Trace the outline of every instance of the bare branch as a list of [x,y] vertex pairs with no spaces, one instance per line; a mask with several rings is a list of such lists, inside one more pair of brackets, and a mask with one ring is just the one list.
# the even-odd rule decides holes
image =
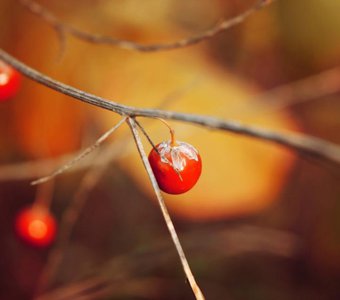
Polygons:
[[[56,169],[61,165],[63,165],[72,160],[78,153],[72,153],[70,154],[66,154],[62,156],[22,162],[0,165],[0,181],[22,180],[42,177],[51,170]],[[188,84],[170,92],[161,99],[158,108],[166,108],[169,104],[179,100],[180,98],[197,84],[198,80],[194,80]],[[117,149],[122,149],[122,146],[126,145],[131,135],[125,135],[115,142],[115,146],[102,146],[102,149],[106,147],[110,148],[102,151],[104,154],[109,150],[110,155],[100,156],[107,159],[104,163],[108,163],[119,157],[119,151],[114,151]],[[78,161],[72,168],[73,171],[81,170],[90,166],[96,167],[97,161],[101,162],[103,160],[85,160]],[[111,155],[116,152],[115,156]]]
[[31,181],[31,185],[35,185],[43,183],[50,180],[58,175],[59,175],[64,172],[70,168],[86,156],[92,152],[98,147],[117,129],[125,122],[126,118],[122,118],[116,125],[106,132],[99,138],[97,139],[95,143],[88,147],[77,156],[67,163],[62,166],[58,169],[49,175],[36,180],[32,182]]
[[[2,181],[23,180],[42,177],[51,170],[56,169],[61,165],[67,164],[71,160],[78,154],[76,152],[71,154],[66,154],[62,156],[58,157],[49,158],[41,159],[9,164],[0,165],[0,182]],[[89,167],[95,167],[97,164],[97,160],[90,160],[84,159],[73,166],[72,171],[82,170]],[[114,142],[116,143],[113,144],[119,148],[123,143],[127,143],[125,139]],[[108,163],[114,159],[119,157],[117,155],[116,156],[108,157],[106,163]],[[102,146],[101,149],[112,148],[114,148],[109,146]]]
[[141,44],[127,40],[119,39],[102,35],[92,34],[78,29],[68,24],[66,24],[61,21],[49,11],[33,0],[17,0],[32,13],[41,18],[51,26],[58,32],[63,32],[71,35],[86,42],[114,46],[129,50],[143,52],[149,52],[171,50],[191,46],[212,38],[218,34],[227,30],[245,21],[250,15],[275,1],[276,0],[259,0],[251,7],[242,13],[230,19],[222,21],[212,28],[202,32],[199,34],[191,37],[168,43],[160,44],[149,44],[147,45]]
[[124,116],[140,116],[147,117],[169,119],[185,122],[202,126],[213,129],[218,129],[242,135],[276,143],[309,155],[335,163],[340,164],[340,146],[321,139],[301,134],[283,133],[243,124],[239,122],[235,121],[219,119],[214,117],[199,115],[181,113],[155,109],[145,109],[128,106],[113,102],[67,85],[50,78],[31,68],[16,59],[0,48],[0,59],[11,65],[26,76],[33,80],[59,92],[72,97],[86,103],[109,110]]
[[[258,101],[265,101],[266,105],[263,110],[277,110],[285,108],[285,107],[307,102],[313,100],[326,96],[338,93],[340,92],[340,66],[336,66],[314,75],[312,75],[294,82],[278,86],[253,98]],[[275,99],[275,102],[270,100]]]
[[205,299],[199,287],[196,282],[189,265],[182,247],[173,224],[167,209],[163,198],[152,170],[147,157],[137,129],[137,126],[135,122],[132,118],[128,118],[128,123],[130,127],[135,140],[135,142],[142,160],[145,168],[147,172],[155,193],[162,213],[166,223],[168,229],[180,259],[184,272],[189,282],[196,299],[201,300]]
[[[23,162],[5,164],[0,166],[0,181],[23,180],[25,179],[43,176],[45,174],[50,170],[58,167],[62,163],[71,159],[75,156],[71,154],[69,154],[61,157],[55,158],[44,159],[27,161]],[[80,164],[75,167],[77,168],[81,168],[86,166],[90,164]]]

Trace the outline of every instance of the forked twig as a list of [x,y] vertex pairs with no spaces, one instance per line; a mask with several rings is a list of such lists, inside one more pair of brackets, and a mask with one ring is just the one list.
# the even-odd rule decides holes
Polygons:
[[193,275],[180,242],[172,221],[169,214],[163,198],[156,180],[150,165],[138,132],[136,123],[133,118],[128,118],[127,121],[129,125],[135,141],[137,148],[149,177],[160,207],[163,216],[175,247],[180,259],[184,272],[188,280],[196,299],[201,300],[205,299]]
[[110,129],[97,139],[95,143],[88,147],[77,156],[70,161],[59,168],[49,175],[43,177],[31,182],[31,185],[35,185],[43,183],[50,180],[51,179],[64,172],[70,168],[98,147],[117,129],[125,122],[126,118],[124,117],[113,127]]
[[114,46],[129,50],[143,52],[152,52],[177,49],[197,44],[201,42],[209,39],[241,23],[255,12],[274,2],[276,0],[259,0],[251,7],[242,13],[230,19],[224,20],[213,27],[194,36],[176,41],[162,44],[141,44],[127,40],[115,38],[107,36],[89,33],[78,29],[61,21],[43,6],[32,0],[19,0],[19,2],[31,12],[41,18],[51,26],[58,32],[62,32],[67,33],[79,39],[89,43],[102,44]]

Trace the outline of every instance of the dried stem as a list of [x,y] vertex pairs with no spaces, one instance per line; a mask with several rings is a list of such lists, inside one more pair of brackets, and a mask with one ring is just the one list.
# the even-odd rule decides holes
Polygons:
[[56,244],[50,252],[46,263],[38,281],[36,292],[37,295],[46,290],[53,281],[58,271],[58,269],[61,263],[75,224],[86,201],[90,192],[98,182],[106,168],[104,164],[102,167],[97,167],[88,171],[81,182],[77,191],[69,206],[64,213],[61,219],[60,225],[59,236]]
[[110,165],[109,162],[123,154],[123,150],[128,143],[128,139],[124,139],[118,143],[114,143],[100,152],[92,163],[92,168],[86,172],[73,198],[64,213],[61,219],[58,239],[52,250],[50,252],[47,261],[41,274],[37,289],[37,295],[46,290],[53,281],[57,273],[59,267],[61,263],[74,227],[80,215],[81,211],[89,196],[91,191],[98,183],[107,169]]
[[176,144],[175,134],[175,130],[170,126],[170,124],[163,119],[161,118],[155,118],[160,121],[164,124],[166,125],[169,130],[170,134],[170,144],[171,146],[175,146]]
[[213,129],[217,129],[276,143],[303,153],[338,164],[340,164],[340,146],[324,140],[306,135],[300,134],[285,133],[273,131],[258,127],[243,124],[237,121],[219,119],[214,117],[199,115],[181,113],[163,110],[138,108],[124,105],[114,102],[105,99],[72,87],[52,79],[27,66],[4,51],[0,49],[0,59],[11,65],[26,76],[54,90],[89,104],[109,110],[121,115],[133,117],[140,116],[151,118],[157,118],[170,119],[188,123],[194,124]]
[[106,132],[99,138],[97,139],[95,143],[88,147],[77,156],[67,163],[49,175],[36,180],[30,183],[33,185],[41,184],[52,179],[58,175],[59,175],[64,172],[70,168],[86,156],[92,152],[98,147],[117,129],[125,122],[126,118],[122,118],[116,125]]
[[[265,105],[264,110],[269,110],[269,111],[282,109],[286,107],[302,103],[340,92],[340,67],[339,65],[314,75],[309,76],[300,80],[279,86],[255,97],[254,101],[265,101],[266,107]],[[275,98],[275,102],[271,100]]]
[[123,152],[122,147],[126,146],[126,141],[117,147],[117,144],[113,144],[101,152],[96,159],[93,168],[88,171],[84,176],[70,204],[63,214],[60,224],[58,239],[52,250],[50,252],[46,263],[42,272],[41,273],[37,288],[36,294],[38,295],[47,289],[53,281],[56,275],[64,255],[75,224],[78,219],[83,207],[87,200],[91,191],[97,184],[108,167],[109,166],[108,162]]
[[139,128],[150,144],[154,150],[158,153],[158,150],[156,146],[149,135],[145,130],[143,126],[135,119],[134,120],[134,121]]
[[133,51],[146,52],[150,52],[170,50],[191,46],[212,38],[218,34],[227,30],[241,23],[254,13],[275,1],[276,0],[259,0],[251,7],[242,13],[230,19],[220,22],[212,28],[202,32],[200,34],[173,42],[161,44],[152,44],[146,45],[126,40],[85,32],[61,21],[48,10],[33,0],[17,0],[32,13],[36,15],[42,19],[55,29],[59,34],[63,33],[67,33],[79,39],[89,43],[110,45]]
[[157,198],[159,205],[175,247],[180,259],[184,272],[189,282],[196,299],[201,300],[205,299],[199,287],[196,282],[189,265],[182,247],[173,224],[167,209],[163,198],[152,170],[150,165],[142,143],[135,122],[132,118],[128,118],[127,120],[135,140],[135,142],[142,160],[151,182],[153,188]]
[[[2,181],[21,180],[42,177],[51,170],[56,169],[61,165],[65,164],[69,161],[73,160],[78,153],[71,153],[58,157],[42,159],[2,165],[0,165],[0,182]],[[194,80],[179,88],[172,91],[160,100],[159,108],[165,108],[170,104],[180,99],[183,95],[189,91],[197,84],[198,80]],[[83,160],[77,162],[77,164],[73,166],[72,170],[74,171],[81,170],[90,166],[95,167],[97,160]],[[127,135],[114,142],[117,147],[104,146],[100,149],[110,148],[112,152],[116,152],[115,148],[121,149],[121,145],[127,143],[127,140],[130,140],[130,135]],[[106,163],[112,161],[114,157],[107,155],[107,159]],[[146,132],[144,130],[144,133],[149,140],[150,144],[155,147]],[[141,125],[140,129],[144,129]],[[134,121],[139,125],[138,124],[137,120]],[[107,153],[104,149],[103,152]]]

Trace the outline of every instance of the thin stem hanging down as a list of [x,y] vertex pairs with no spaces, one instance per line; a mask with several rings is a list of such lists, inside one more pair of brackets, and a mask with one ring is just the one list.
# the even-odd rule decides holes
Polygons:
[[29,67],[16,59],[0,48],[0,58],[29,78],[56,91],[64,94],[81,101],[104,109],[109,110],[121,115],[133,117],[138,116],[168,119],[199,125],[211,129],[217,129],[229,132],[272,142],[295,150],[302,153],[340,165],[340,146],[324,140],[310,136],[301,134],[283,133],[249,125],[245,125],[239,122],[235,121],[219,119],[214,117],[199,115],[181,113],[163,110],[137,108],[120,104],[83,91],[57,81]]
[[33,185],[41,184],[43,183],[50,180],[64,172],[70,168],[86,156],[92,152],[98,147],[117,129],[125,122],[126,118],[122,118],[116,125],[106,132],[99,138],[97,139],[95,143],[88,147],[77,156],[70,161],[59,168],[49,175],[42,177],[30,183]]
[[276,0],[259,0],[251,7],[242,13],[230,19],[220,22],[212,28],[204,31],[194,36],[169,43],[159,44],[153,44],[145,45],[130,41],[106,36],[88,33],[78,29],[68,24],[66,24],[61,21],[48,10],[33,0],[17,0],[32,13],[36,15],[42,19],[55,29],[62,37],[67,33],[77,38],[89,43],[110,45],[133,51],[146,52],[152,52],[177,49],[197,44],[201,42],[212,38],[218,34],[227,30],[241,23],[254,13],[275,1]]
[[108,162],[108,158],[118,154],[122,150],[122,146],[117,148],[115,144],[101,152],[100,153],[100,157],[96,158],[96,166],[88,170],[81,181],[76,192],[73,197],[68,206],[61,216],[59,234],[58,240],[49,253],[48,257],[40,276],[36,291],[35,290],[37,296],[46,291],[54,281],[58,271],[58,269],[63,259],[70,239],[73,232],[74,227],[89,196],[94,187],[96,186],[109,166]]
[[168,229],[178,254],[185,274],[189,282],[193,292],[197,300],[203,300],[205,299],[199,287],[196,282],[189,265],[182,247],[173,224],[164,201],[156,180],[152,170],[139,135],[135,121],[131,118],[128,118],[127,121],[129,125],[135,140],[136,145],[150,180],[156,196],[162,213],[166,223]]

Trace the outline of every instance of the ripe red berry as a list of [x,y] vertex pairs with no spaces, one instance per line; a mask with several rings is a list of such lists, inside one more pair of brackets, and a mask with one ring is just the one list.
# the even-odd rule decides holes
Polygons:
[[33,206],[26,208],[19,212],[16,218],[15,223],[15,227],[16,231],[20,237],[31,245],[44,247],[50,245],[53,241],[55,237],[56,231],[56,222],[53,216],[46,208]]
[[0,102],[8,99],[12,97],[16,94],[19,89],[21,81],[21,74],[18,72],[13,68],[2,61],[0,59]]
[[179,194],[184,193],[191,189],[197,182],[200,176],[202,168],[201,158],[197,150],[191,145],[187,143],[178,141],[169,141],[160,143],[156,147],[157,151],[153,148],[149,155],[149,161],[159,186],[162,191],[171,194]]

